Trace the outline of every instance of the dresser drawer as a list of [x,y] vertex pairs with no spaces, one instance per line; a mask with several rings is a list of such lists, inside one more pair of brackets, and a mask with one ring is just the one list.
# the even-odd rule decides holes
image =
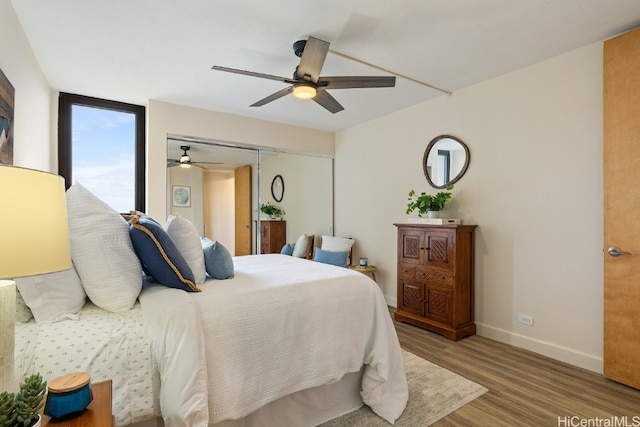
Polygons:
[[422,267],[417,267],[415,271],[414,279],[426,283],[431,283],[451,287],[453,284],[453,272],[450,270]]
[[414,266],[403,264],[399,264],[398,269],[398,275],[400,278],[407,279],[413,279],[415,275],[415,273],[416,267]]

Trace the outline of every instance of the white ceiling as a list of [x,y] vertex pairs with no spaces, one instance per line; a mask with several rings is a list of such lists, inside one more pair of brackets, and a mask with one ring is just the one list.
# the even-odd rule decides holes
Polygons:
[[[64,0],[11,0],[37,59],[51,86],[56,90],[140,104],[152,99],[331,131],[343,129],[439,96],[448,96],[407,79],[397,78],[396,88],[380,88],[335,90],[330,92],[346,109],[333,115],[314,102],[287,96],[261,107],[249,107],[252,103],[287,86],[280,82],[210,70],[211,66],[218,65],[286,77],[290,77],[299,61],[291,47],[294,41],[312,36],[329,41],[331,50],[455,93],[460,89],[570,50],[611,37],[640,25],[640,0],[296,0],[245,1],[235,0]],[[321,75],[383,75],[387,73],[329,52]]]

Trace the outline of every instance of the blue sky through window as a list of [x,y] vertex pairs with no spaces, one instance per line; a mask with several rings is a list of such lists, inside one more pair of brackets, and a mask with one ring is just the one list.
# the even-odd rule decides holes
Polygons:
[[79,183],[118,212],[128,212],[135,209],[135,114],[78,105],[72,105],[72,161],[73,181]]

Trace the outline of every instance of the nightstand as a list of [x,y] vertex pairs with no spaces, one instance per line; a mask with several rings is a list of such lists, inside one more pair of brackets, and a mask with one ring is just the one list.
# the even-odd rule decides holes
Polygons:
[[107,380],[90,384],[93,395],[93,399],[86,409],[80,414],[71,418],[67,418],[58,420],[53,420],[48,416],[43,414],[41,409],[42,422],[41,426],[82,427],[88,426],[97,427],[115,427],[115,420],[112,414],[112,380]]
[[353,270],[358,271],[364,274],[369,275],[375,282],[376,280],[375,274],[378,270],[377,266],[373,265],[364,266],[356,265],[352,265],[348,267]]

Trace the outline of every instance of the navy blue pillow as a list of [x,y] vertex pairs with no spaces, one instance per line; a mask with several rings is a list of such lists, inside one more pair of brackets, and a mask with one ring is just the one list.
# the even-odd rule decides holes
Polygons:
[[349,255],[349,251],[329,251],[316,248],[315,253],[314,261],[343,267],[347,268],[347,259]]
[[217,241],[212,241],[207,238],[201,238],[201,240],[205,261],[205,268],[208,275],[215,279],[227,279],[234,276],[234,264],[230,253],[227,248]]
[[189,292],[200,292],[200,289],[196,286],[194,274],[186,261],[177,248],[174,242],[162,227],[153,219],[145,215],[136,214],[131,216],[129,232],[134,249],[146,273],[152,277],[158,282],[168,287],[180,289]]
[[294,248],[294,244],[285,244],[281,250],[281,254],[291,256],[293,253]]

